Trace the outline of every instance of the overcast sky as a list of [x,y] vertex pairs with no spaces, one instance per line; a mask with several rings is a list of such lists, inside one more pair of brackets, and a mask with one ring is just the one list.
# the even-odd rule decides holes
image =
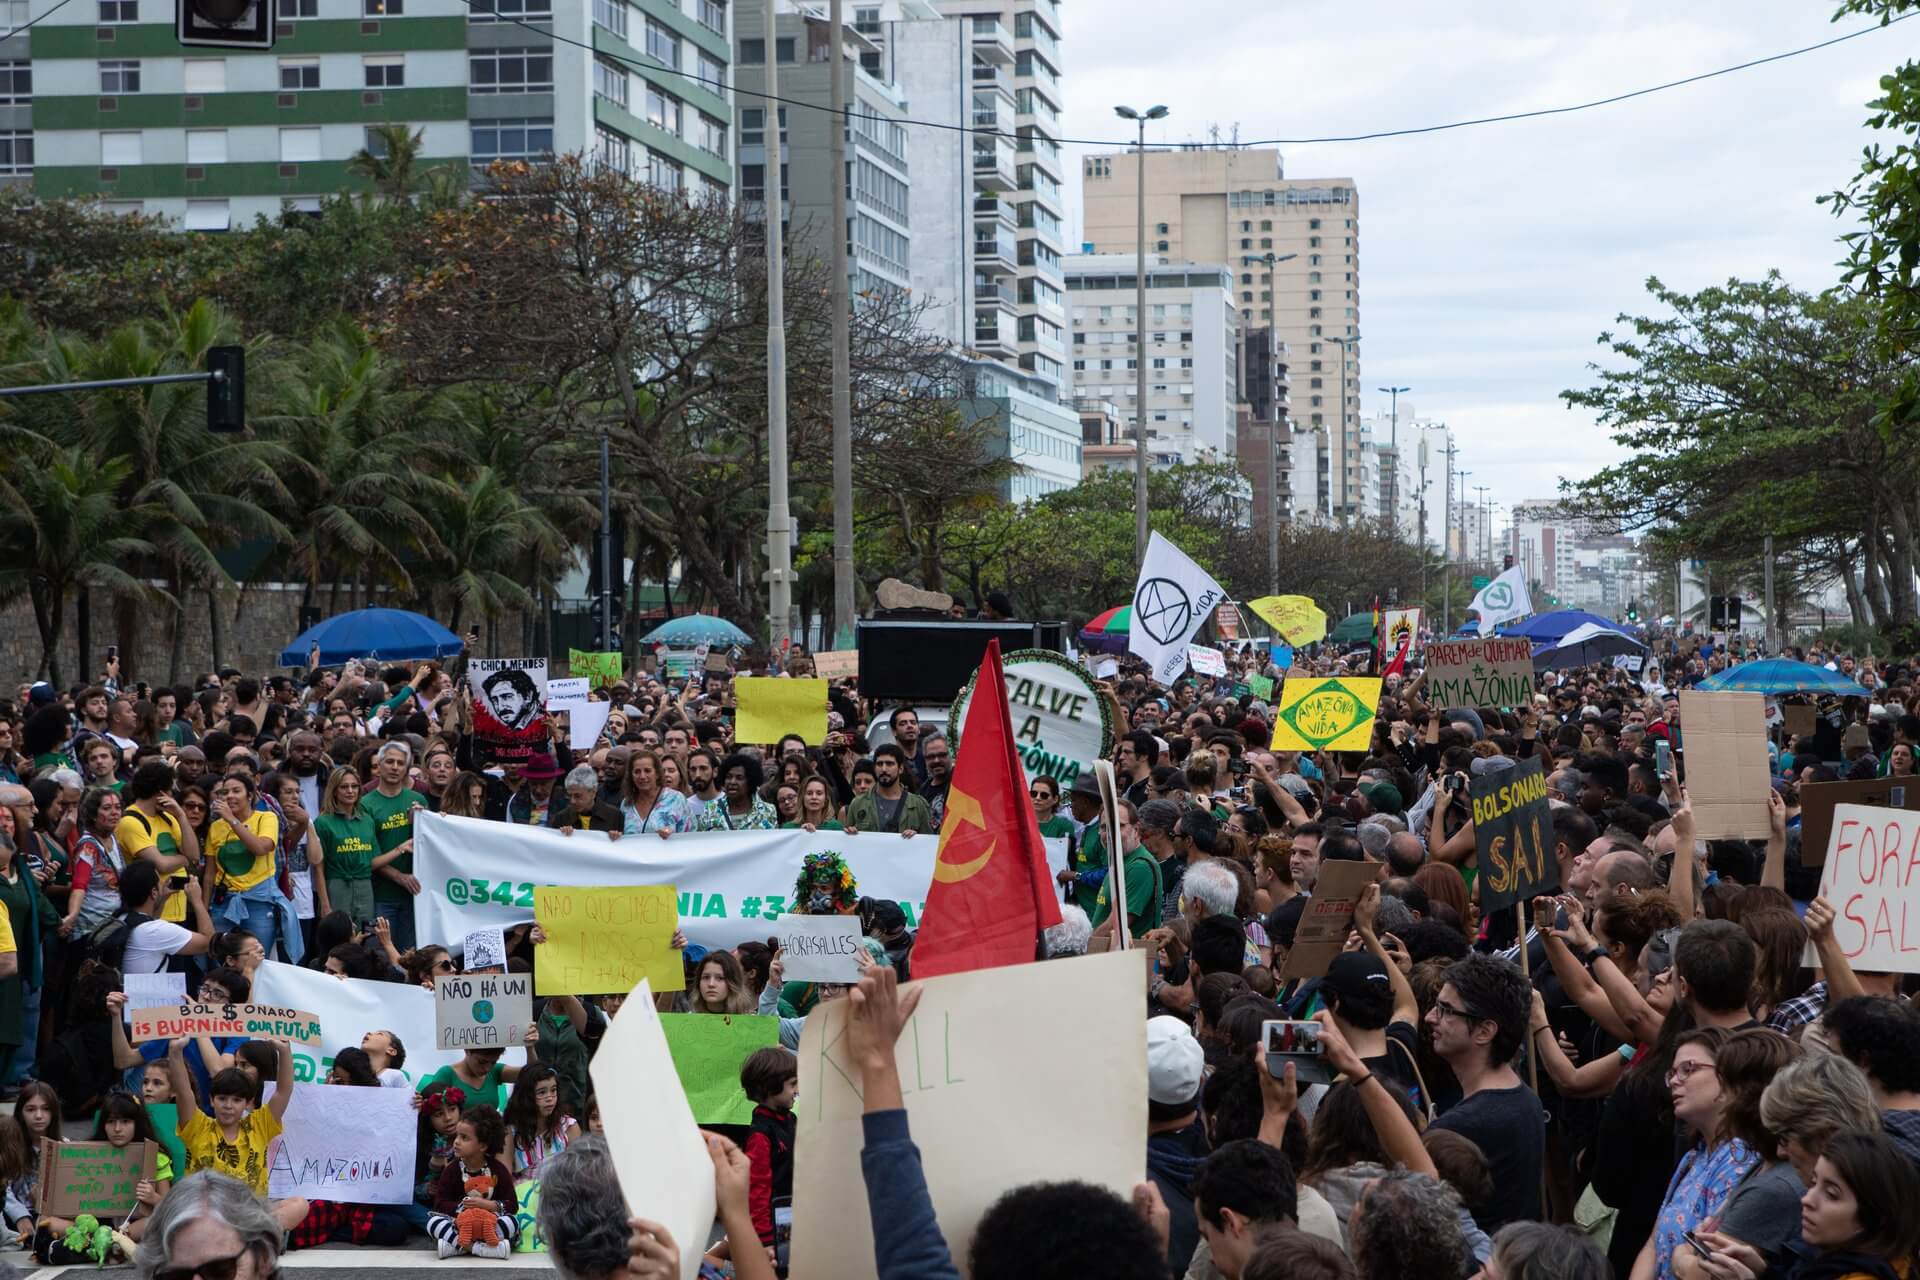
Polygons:
[[[1689,290],[1778,267],[1793,285],[1814,290],[1836,282],[1840,224],[1815,200],[1848,179],[1868,138],[1863,105],[1920,35],[1917,23],[1781,62],[1588,112],[1401,139],[1282,147],[1288,178],[1353,177],[1361,207],[1361,324],[1365,412],[1387,408],[1378,386],[1412,386],[1402,403],[1455,428],[1463,466],[1501,503],[1554,495],[1559,479],[1585,476],[1620,455],[1603,431],[1556,397],[1587,382],[1586,364],[1605,355],[1594,341],[1619,312],[1647,310],[1646,277]],[[1237,0],[1063,0],[1068,137],[1132,140],[1112,105],[1166,103],[1172,116],[1148,129],[1149,144],[1203,140],[1210,124],[1248,140],[1367,132],[1582,102],[1801,47],[1869,24],[1858,17],[1833,25],[1827,0],[1619,0],[1602,5],[1376,0],[1361,6]],[[1070,226],[1079,241],[1079,156],[1096,148],[1069,147]]]

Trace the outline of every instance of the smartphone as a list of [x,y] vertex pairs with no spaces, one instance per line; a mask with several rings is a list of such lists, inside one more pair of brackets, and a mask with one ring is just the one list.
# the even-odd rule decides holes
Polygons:
[[1696,1232],[1689,1230],[1683,1232],[1683,1240],[1704,1260],[1711,1260],[1716,1256],[1715,1251],[1704,1244],[1699,1238]]
[[109,645],[106,652],[106,657],[108,661],[117,661],[118,649],[117,645]]
[[773,1206],[775,1268],[778,1275],[784,1278],[787,1274],[790,1263],[790,1249],[793,1215],[790,1199],[782,1197],[775,1200]]
[[1263,1031],[1267,1069],[1274,1078],[1284,1078],[1284,1067],[1289,1062],[1293,1062],[1297,1084],[1330,1083],[1332,1074],[1325,1061],[1324,1048],[1320,1042],[1321,1024],[1314,1021],[1274,1020],[1263,1022]]
[[1656,773],[1662,780],[1672,775],[1672,749],[1670,743],[1664,740],[1660,740],[1655,743],[1656,767]]
[[182,873],[169,876],[169,886],[174,890],[185,890],[190,880],[189,875]]

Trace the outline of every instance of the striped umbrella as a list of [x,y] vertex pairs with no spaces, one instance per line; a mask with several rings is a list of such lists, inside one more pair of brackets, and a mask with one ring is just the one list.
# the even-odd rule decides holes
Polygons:
[[1109,608],[1095,617],[1079,631],[1078,637],[1083,647],[1093,652],[1126,653],[1131,622],[1131,605]]
[[1786,658],[1770,658],[1737,664],[1700,682],[1698,688],[1704,691],[1747,691],[1771,694],[1814,693],[1838,696],[1871,697],[1869,690],[1839,673],[1817,665]]

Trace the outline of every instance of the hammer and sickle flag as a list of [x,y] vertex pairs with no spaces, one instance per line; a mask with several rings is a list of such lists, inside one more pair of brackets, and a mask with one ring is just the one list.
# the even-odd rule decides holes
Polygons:
[[1033,961],[1040,932],[1061,921],[1035,815],[1028,800],[1024,768],[1014,749],[1014,736],[998,641],[990,641],[964,715],[956,761],[923,919],[911,956],[911,973],[915,979]]

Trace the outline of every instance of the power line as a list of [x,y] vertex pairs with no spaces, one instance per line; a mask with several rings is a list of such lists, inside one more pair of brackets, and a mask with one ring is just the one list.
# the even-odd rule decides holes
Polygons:
[[[1920,15],[1917,11],[1820,42],[1671,81],[1576,104],[1440,123],[1356,134],[1264,139],[1218,147],[1201,144],[1181,144],[1179,149],[1243,149],[1266,146],[1359,142],[1418,135],[1588,111],[1809,54],[1866,36]],[[670,75],[723,92],[731,88],[736,95],[831,114],[832,107],[741,87],[681,69],[642,62],[599,51],[593,45],[481,7],[486,0],[462,0],[471,9],[610,60],[637,71]],[[848,118],[1016,140],[1023,136],[993,128],[906,117],[883,116],[847,108],[843,113]],[[1046,138],[1057,145],[1071,145],[1130,151],[1133,142],[1074,138]],[[777,58],[777,39],[768,53]],[[56,10],[71,0],[60,0]]]
[[0,33],[0,38],[7,38],[29,30],[67,5],[73,0],[59,0],[53,6],[41,14],[22,25]]

